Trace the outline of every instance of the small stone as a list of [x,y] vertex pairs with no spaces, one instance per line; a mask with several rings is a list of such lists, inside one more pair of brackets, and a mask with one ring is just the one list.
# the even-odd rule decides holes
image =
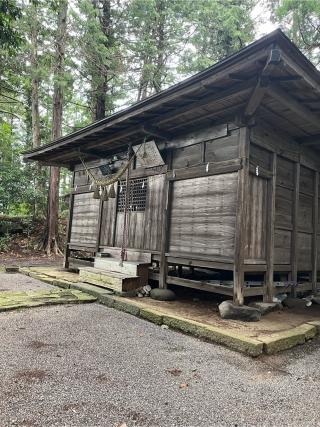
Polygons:
[[224,319],[229,319],[245,321],[259,321],[261,318],[261,312],[259,309],[243,305],[235,305],[232,301],[228,300],[223,302],[218,306],[220,315]]
[[316,304],[320,304],[320,295],[315,295],[317,296],[313,296],[312,301],[312,302]]
[[292,297],[288,297],[283,301],[283,305],[289,308],[303,308],[303,309],[307,308],[307,303],[305,300],[297,298]]
[[274,303],[257,302],[253,302],[249,304],[249,306],[257,309],[260,310],[262,315],[264,315],[273,311],[280,310],[284,309],[283,308],[282,304],[273,302]]
[[155,288],[153,289],[152,289],[150,293],[150,297],[156,300],[165,301],[171,301],[175,299],[175,293],[171,290],[169,289]]
[[164,324],[162,324],[161,327],[163,329],[169,329],[169,326]]

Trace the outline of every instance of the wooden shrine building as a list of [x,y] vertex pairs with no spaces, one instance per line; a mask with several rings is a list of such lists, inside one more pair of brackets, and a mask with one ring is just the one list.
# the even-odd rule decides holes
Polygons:
[[[82,260],[86,272],[116,271],[114,277],[121,278],[120,251],[132,267],[131,276],[144,276],[140,284],[148,280],[145,269],[138,271],[141,265],[148,265],[147,275],[162,287],[173,285],[206,290],[230,296],[241,305],[247,296],[260,295],[267,301],[276,293],[293,288],[298,292],[317,288],[317,276],[320,266],[319,187],[320,155],[320,73],[280,30],[276,30],[215,65],[163,91],[95,123],[43,146],[26,152],[25,159],[38,161],[45,165],[63,166],[73,171],[65,266]],[[110,179],[109,190],[103,190],[104,180]],[[112,177],[116,177],[117,184],[112,184]]]

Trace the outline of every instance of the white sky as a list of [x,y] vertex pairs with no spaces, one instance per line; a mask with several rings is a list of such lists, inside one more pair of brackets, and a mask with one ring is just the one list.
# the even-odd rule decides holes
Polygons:
[[252,12],[252,18],[254,19],[255,23],[255,39],[258,39],[263,36],[271,32],[277,28],[278,28],[278,25],[271,22],[270,16],[270,12],[266,6],[265,1],[263,0],[259,0],[257,4],[254,8]]

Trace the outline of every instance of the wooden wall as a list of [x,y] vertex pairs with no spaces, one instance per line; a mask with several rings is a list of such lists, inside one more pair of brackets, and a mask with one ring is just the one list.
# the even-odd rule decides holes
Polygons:
[[237,198],[237,172],[215,175],[184,180],[180,180],[173,182],[172,187],[169,234],[169,251],[183,253],[188,255],[224,257],[232,259],[234,255],[234,236],[236,215],[235,217]]
[[294,281],[299,271],[311,272],[316,268],[320,271],[320,264],[315,268],[316,259],[320,260],[319,252],[316,248],[320,249],[319,237],[318,192],[316,188],[318,180],[318,172],[320,165],[320,160],[318,155],[309,149],[300,145],[281,132],[261,124],[251,130],[250,162],[254,165],[259,165],[264,168],[266,172],[272,174],[272,168],[269,163],[272,153],[276,153],[276,169],[274,235],[274,250],[273,255],[275,270],[279,269],[290,272]]
[[98,222],[99,204],[99,200],[93,199],[93,192],[78,194],[74,194],[73,211],[73,216],[71,226],[71,232],[70,243],[78,245],[89,246],[94,246],[96,243]]

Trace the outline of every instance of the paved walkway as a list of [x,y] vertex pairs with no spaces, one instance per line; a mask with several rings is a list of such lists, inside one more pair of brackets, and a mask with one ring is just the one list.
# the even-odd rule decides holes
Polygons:
[[0,426],[7,426],[70,426],[74,427],[119,426],[124,423],[128,426],[194,427],[259,425],[290,426],[319,426],[320,360],[320,341],[316,339],[303,346],[276,356],[253,359],[216,345],[207,343],[155,325],[125,313],[93,303],[93,304],[36,308],[29,310],[0,313]]

